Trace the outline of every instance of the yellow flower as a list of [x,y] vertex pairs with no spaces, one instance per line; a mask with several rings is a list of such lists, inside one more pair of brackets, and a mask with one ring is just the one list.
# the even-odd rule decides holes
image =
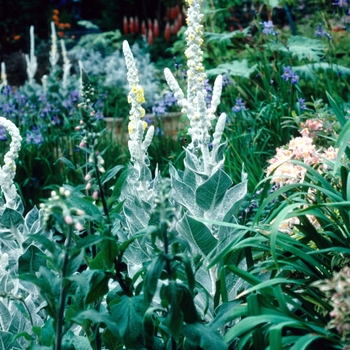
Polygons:
[[141,114],[141,118],[145,116],[145,109],[141,107],[140,110]]
[[143,125],[144,131],[147,127],[147,124],[144,120]]
[[131,121],[128,125],[128,130],[129,134],[133,133],[134,130],[132,126],[132,125]]

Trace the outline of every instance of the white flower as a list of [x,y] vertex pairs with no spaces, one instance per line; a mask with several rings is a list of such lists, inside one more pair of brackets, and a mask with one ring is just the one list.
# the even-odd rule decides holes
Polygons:
[[7,118],[0,117],[0,123],[9,133],[12,139],[9,151],[5,154],[4,159],[4,165],[0,169],[0,186],[4,194],[6,201],[6,206],[13,208],[15,204],[15,199],[17,195],[16,186],[12,183],[16,172],[16,166],[15,161],[18,156],[19,151],[21,146],[21,138],[19,130],[11,121],[6,119]]
[[51,66],[54,67],[55,67],[59,59],[59,55],[57,45],[57,37],[56,33],[55,26],[54,22],[51,22],[51,38],[52,42],[50,54],[49,58]]
[[35,75],[37,70],[38,65],[37,63],[37,59],[35,55],[34,36],[34,28],[32,25],[30,28],[30,55],[26,54],[25,57],[27,64],[27,69],[28,81],[31,86],[35,83],[34,78]]

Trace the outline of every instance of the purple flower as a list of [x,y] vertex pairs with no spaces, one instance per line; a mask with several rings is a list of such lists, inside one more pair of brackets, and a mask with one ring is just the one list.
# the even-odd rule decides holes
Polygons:
[[316,32],[315,30],[315,35],[318,37],[326,36],[329,40],[332,40],[332,38],[330,34],[324,31],[322,25],[318,25],[317,28]]
[[52,116],[51,119],[51,124],[55,126],[56,125],[62,124],[61,123],[60,119],[56,116]]
[[164,99],[164,104],[168,107],[170,107],[177,104],[177,99],[175,98],[173,93],[169,92],[170,93],[165,94]]
[[6,130],[1,124],[0,127],[0,141],[6,141],[7,139],[7,135]]
[[298,102],[300,110],[303,110],[301,111],[305,110],[306,106],[305,103],[305,99],[301,98],[298,98]]
[[319,37],[322,37],[324,34],[325,33],[322,27],[322,25],[318,25],[317,28],[316,32],[315,30],[315,35]]
[[77,102],[79,98],[79,92],[75,90],[74,90],[70,93],[69,97],[73,103]]
[[162,100],[158,105],[152,107],[152,112],[154,115],[158,115],[165,114],[167,112],[166,107],[163,102]]
[[274,26],[272,21],[270,20],[268,21],[266,23],[266,21],[259,23],[264,27],[262,31],[262,33],[268,35],[272,34],[274,35],[278,33],[274,31]]
[[246,110],[245,104],[243,103],[241,98],[238,98],[237,100],[236,98],[236,102],[235,106],[231,109],[235,112],[240,112],[242,110]]
[[283,67],[284,71],[283,75],[281,76],[287,83],[290,79],[290,81],[292,84],[297,84],[299,81],[299,76],[292,71],[290,66],[286,66],[288,67]]
[[232,82],[229,77],[230,70],[228,70],[228,73],[223,74],[222,77],[222,87],[224,87],[232,84]]
[[94,116],[95,120],[100,120],[104,119],[104,115],[103,114],[99,109],[95,114]]
[[11,94],[12,90],[12,88],[8,85],[6,85],[3,90],[2,93],[2,95],[7,96],[9,96]]
[[31,131],[27,131],[26,134],[26,140],[27,144],[31,144],[38,145],[42,144],[44,142],[42,134],[40,132],[37,127],[33,127]]
[[336,1],[332,4],[339,7],[346,7],[348,6],[348,2],[345,0],[334,0]]
[[41,94],[39,98],[37,99],[42,102],[47,102],[47,98],[45,94]]

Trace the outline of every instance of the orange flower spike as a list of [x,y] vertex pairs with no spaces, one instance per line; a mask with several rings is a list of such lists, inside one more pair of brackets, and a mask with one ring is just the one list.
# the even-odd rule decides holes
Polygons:
[[70,29],[71,28],[71,24],[69,23],[65,23],[65,27],[66,29]]
[[55,9],[53,11],[54,15],[59,15],[59,10]]

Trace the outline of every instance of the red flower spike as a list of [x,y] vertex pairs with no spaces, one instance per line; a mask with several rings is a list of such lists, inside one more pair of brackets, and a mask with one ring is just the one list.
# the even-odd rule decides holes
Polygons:
[[149,45],[152,46],[153,44],[153,34],[152,30],[148,30],[148,35],[147,40]]
[[146,36],[146,32],[147,33],[145,21],[143,19],[141,26],[141,34],[145,36]]
[[159,27],[157,19],[154,20],[153,31],[154,36],[156,39],[159,35]]
[[138,33],[140,32],[139,20],[137,16],[134,18],[135,28],[135,32]]
[[153,30],[153,26],[152,21],[151,19],[148,19],[148,31],[152,31]]
[[168,23],[167,21],[165,29],[164,36],[167,41],[169,41],[171,36],[170,29],[169,21]]
[[134,20],[133,17],[130,17],[129,20],[129,25],[130,33],[134,34],[135,32]]
[[123,21],[123,31],[125,35],[128,34],[128,28],[129,30],[128,25],[128,21],[126,16],[124,16]]

